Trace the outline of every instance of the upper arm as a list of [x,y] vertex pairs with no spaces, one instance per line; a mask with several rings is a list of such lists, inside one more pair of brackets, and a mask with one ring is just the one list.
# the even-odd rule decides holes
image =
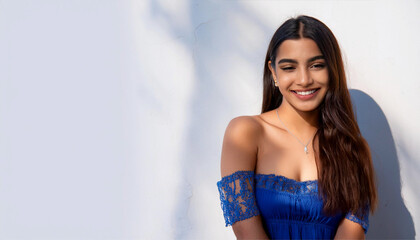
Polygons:
[[268,238],[263,228],[259,210],[256,204],[254,182],[254,172],[257,159],[258,143],[258,139],[260,132],[260,124],[252,117],[245,116],[235,118],[231,120],[225,131],[222,150],[221,161],[221,171],[222,179],[218,184],[222,203],[222,207],[225,215],[226,225],[232,225],[232,228],[237,238]]
[[260,130],[260,126],[256,119],[249,116],[241,116],[243,117],[238,117],[231,120],[226,129],[223,141],[221,160],[221,173],[222,177],[233,173],[240,170],[247,170],[254,171],[257,159],[258,141]]
[[369,225],[369,206],[367,205],[364,209],[362,208],[355,212],[354,213],[350,211],[347,213],[345,217],[340,224],[337,230],[336,239],[346,238],[349,239],[364,239],[368,229]]
[[346,218],[344,218],[339,225],[337,232],[335,236],[335,239],[365,239],[365,237],[364,230],[360,224],[350,220]]

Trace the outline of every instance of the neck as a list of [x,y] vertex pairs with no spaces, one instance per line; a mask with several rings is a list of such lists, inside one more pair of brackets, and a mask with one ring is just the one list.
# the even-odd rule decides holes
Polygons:
[[281,104],[278,109],[279,115],[281,119],[287,126],[290,130],[302,137],[307,138],[307,136],[311,136],[318,129],[319,109],[313,111],[307,112],[297,110],[289,105]]

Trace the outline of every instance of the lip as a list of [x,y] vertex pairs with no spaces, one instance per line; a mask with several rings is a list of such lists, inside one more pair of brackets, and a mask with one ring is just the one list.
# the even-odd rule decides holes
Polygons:
[[[321,88],[311,88],[313,89],[308,89],[300,90],[302,89],[296,90],[291,90],[292,93],[298,98],[302,100],[308,100],[316,96],[318,93],[320,89]],[[312,90],[317,90],[313,93],[308,95],[300,95],[295,92],[297,91],[301,92],[304,91],[310,91]]]
[[308,89],[294,89],[290,91],[299,91],[300,92],[305,91],[309,91],[317,89],[320,89],[318,88],[312,88]]

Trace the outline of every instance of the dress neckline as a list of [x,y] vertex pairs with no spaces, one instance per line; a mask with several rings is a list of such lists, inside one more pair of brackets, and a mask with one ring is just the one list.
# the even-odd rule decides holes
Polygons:
[[294,179],[289,178],[279,174],[269,174],[259,173],[255,173],[256,176],[260,175],[261,176],[271,177],[280,178],[287,181],[295,183],[304,185],[309,184],[318,183],[318,179],[312,180],[299,181]]

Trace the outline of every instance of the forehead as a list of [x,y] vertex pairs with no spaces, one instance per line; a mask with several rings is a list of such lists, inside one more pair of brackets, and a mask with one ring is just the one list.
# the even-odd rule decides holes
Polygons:
[[303,38],[299,39],[287,40],[283,41],[277,50],[277,59],[286,58],[301,60],[306,60],[310,58],[318,55],[322,55],[322,54],[316,43],[316,42],[311,39],[307,38]]

